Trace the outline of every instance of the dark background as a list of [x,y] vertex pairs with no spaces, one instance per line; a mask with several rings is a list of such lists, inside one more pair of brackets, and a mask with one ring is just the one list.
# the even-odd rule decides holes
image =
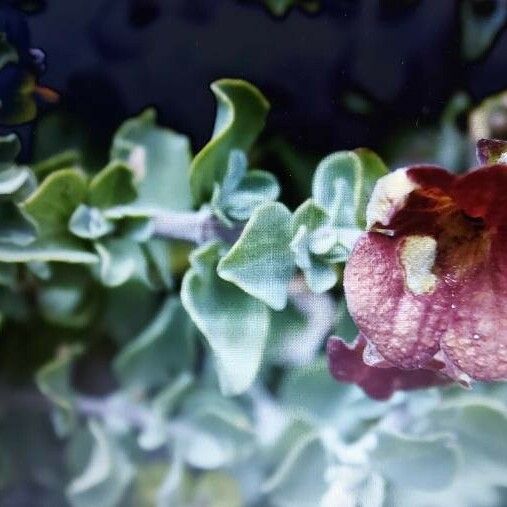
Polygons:
[[[60,107],[78,115],[93,135],[107,139],[123,119],[137,113],[148,105],[156,105],[162,123],[191,136],[195,151],[208,139],[212,128],[215,104],[209,88],[210,82],[220,77],[240,77],[255,83],[273,104],[266,132],[281,133],[300,149],[309,149],[324,154],[334,150],[364,145],[376,148],[401,128],[414,129],[436,121],[451,96],[458,90],[467,90],[476,101],[507,86],[507,38],[500,32],[491,48],[478,60],[469,63],[462,56],[463,25],[461,11],[465,1],[473,4],[474,15],[486,19],[503,0],[323,0],[317,13],[310,14],[299,8],[294,8],[281,18],[273,16],[260,1],[231,0],[48,0],[44,9],[28,17],[33,46],[42,48],[47,56],[47,71],[40,81],[62,93]],[[368,114],[351,111],[350,97],[354,98]]]

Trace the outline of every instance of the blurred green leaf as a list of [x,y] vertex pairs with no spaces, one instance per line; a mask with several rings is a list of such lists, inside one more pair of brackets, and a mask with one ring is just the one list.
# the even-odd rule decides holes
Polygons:
[[94,445],[90,459],[84,471],[70,483],[67,489],[67,496],[70,503],[73,507],[117,507],[134,476],[134,469],[127,456],[119,446],[97,421],[89,421],[89,428],[94,440]]
[[475,60],[481,57],[488,51],[499,34],[507,21],[507,4],[502,1],[476,0],[465,0],[460,4],[461,10],[461,34],[462,54],[466,60]]
[[21,150],[21,144],[19,139],[16,134],[8,134],[0,137],[0,164],[5,164],[9,166],[13,163],[19,154]]
[[135,389],[146,390],[163,385],[182,370],[191,370],[194,362],[194,329],[192,324],[182,307],[178,298],[170,297],[166,301],[153,321],[148,328],[130,342],[120,353],[115,360],[114,369],[123,384]]
[[74,393],[70,383],[71,368],[73,361],[83,353],[83,347],[76,343],[75,345],[67,346],[60,349],[55,359],[41,368],[36,375],[36,382],[39,389],[55,406],[57,410],[56,429],[62,435],[67,434],[74,422]]
[[319,504],[327,488],[325,474],[329,464],[325,449],[319,437],[314,434],[309,434],[301,437],[292,447],[284,460],[264,485],[263,489],[268,493],[273,505],[277,506],[306,507],[313,507]]
[[66,232],[69,219],[77,206],[85,200],[87,192],[87,184],[86,177],[80,172],[74,169],[65,169],[56,172],[47,177],[31,196],[21,204],[22,210],[31,217],[37,226],[40,236],[45,237],[52,237]]
[[71,216],[69,220],[68,228],[71,233],[80,238],[94,240],[102,237],[110,233],[114,230],[114,224],[105,218],[103,214],[99,209],[80,204]]
[[101,209],[106,209],[129,203],[137,198],[137,192],[133,180],[133,174],[129,167],[122,163],[113,161],[96,175],[90,182],[89,187],[89,205]]
[[204,505],[208,507],[243,507],[241,491],[238,483],[229,475],[223,472],[209,472],[202,475],[196,482],[189,505],[195,506]]
[[420,437],[383,432],[378,435],[377,445],[370,455],[371,464],[374,470],[386,477],[394,483],[403,487],[423,490],[432,489],[442,489],[452,482],[456,473],[458,462],[458,456],[455,445],[449,435],[435,435]]
[[183,415],[188,432],[187,436],[182,437],[181,442],[185,461],[190,465],[199,469],[214,469],[232,465],[251,454],[255,446],[255,437],[252,426],[240,407],[233,400],[224,398],[213,392],[201,391],[186,400],[183,410]]
[[150,285],[148,266],[145,254],[142,249],[138,244],[127,239],[119,238],[108,238],[94,244],[100,261],[97,267],[97,273],[99,278],[104,285],[108,287],[116,287],[121,285],[132,279],[138,280]]

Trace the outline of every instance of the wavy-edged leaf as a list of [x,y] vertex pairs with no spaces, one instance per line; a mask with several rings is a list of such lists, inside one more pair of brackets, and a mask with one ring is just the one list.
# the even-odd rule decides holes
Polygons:
[[[21,144],[19,139],[17,135],[12,133],[0,137],[0,164],[9,164],[13,163],[19,154],[21,150]],[[1,58],[0,60],[0,67],[1,65]],[[1,46],[1,40],[0,43]]]
[[280,191],[279,185],[275,177],[271,174],[261,170],[252,170],[247,173],[247,160],[245,154],[237,149],[230,152],[227,171],[221,184],[216,183],[214,189],[211,201],[211,208],[214,214],[228,226],[233,226],[234,221],[245,221],[249,219],[255,209],[265,202],[274,201],[278,198]]
[[465,456],[475,461],[478,467],[488,478],[492,483],[507,486],[507,444],[505,437],[507,430],[507,411],[504,405],[492,400],[476,398],[445,404],[435,410],[431,417],[433,422],[439,430],[452,432],[456,435]]
[[313,196],[316,204],[325,209],[330,216],[333,224],[340,227],[366,227],[366,206],[376,181],[382,176],[387,174],[387,168],[376,154],[366,149],[360,149],[355,151],[339,152],[329,155],[320,162],[314,175],[313,184]]
[[181,291],[182,303],[196,325],[206,338],[215,358],[221,389],[224,394],[238,394],[246,390],[253,382],[259,369],[269,330],[269,311],[263,303],[247,294],[236,286],[218,277],[216,268],[223,246],[216,242],[204,246],[192,252],[190,257],[191,267],[184,276]]
[[166,301],[153,321],[142,333],[131,341],[120,353],[115,360],[114,369],[124,385],[138,389],[148,389],[162,385],[179,372],[192,369],[194,358],[194,329],[178,298],[170,297]]
[[117,287],[132,279],[138,280],[150,285],[148,265],[145,255],[140,245],[128,239],[118,238],[108,238],[100,242],[95,243],[95,247],[101,263],[97,266],[98,277],[105,286],[110,287]]
[[105,218],[103,214],[98,208],[92,207],[82,204],[80,204],[71,216],[69,220],[68,228],[71,233],[80,238],[94,240],[102,237],[110,233],[114,230],[114,224]]
[[275,506],[308,507],[313,507],[319,504],[327,488],[327,483],[325,477],[329,464],[325,449],[318,435],[311,433],[304,435],[294,444],[277,469],[264,485],[263,490],[269,493],[269,497]]
[[98,422],[91,420],[88,426],[94,440],[94,445],[89,462],[82,474],[72,480],[67,489],[67,497],[72,507],[114,507],[118,505],[131,482],[134,475],[134,469],[126,454]]
[[155,109],[148,109],[140,115],[125,122],[117,132],[114,138],[111,150],[111,158],[127,163],[132,170],[137,184],[138,198],[124,208],[123,212],[132,215],[152,215],[165,211],[180,211],[190,209],[192,204],[189,180],[189,169],[191,160],[190,145],[187,137],[157,125]]
[[39,262],[58,262],[84,264],[94,264],[99,261],[98,256],[88,250],[87,246],[80,240],[67,236],[56,236],[58,237],[37,240],[25,246],[18,246],[14,244],[4,243],[0,242],[0,262],[16,263]]
[[458,456],[456,447],[449,434],[445,434],[425,436],[413,436],[384,432],[378,434],[377,446],[370,454],[370,462],[374,470],[387,478],[396,485],[411,489],[442,489],[451,483],[455,476],[458,464]]
[[249,420],[240,406],[230,399],[224,398],[211,391],[200,391],[187,399],[182,410],[185,424],[189,430],[188,434],[181,442],[184,458],[187,463],[195,468],[210,470],[232,465],[250,455],[255,447],[255,434]]
[[39,179],[42,180],[50,174],[63,169],[79,169],[82,164],[81,155],[79,151],[75,149],[67,149],[58,153],[36,163],[30,166]]
[[88,187],[86,178],[80,171],[73,169],[65,169],[53,173],[47,177],[32,195],[19,206],[35,223],[41,237],[51,237],[65,232],[70,218],[77,206],[85,200]]
[[6,196],[11,195],[21,190],[23,186],[28,184],[32,189],[34,186],[33,175],[29,169],[25,167],[13,166],[0,172],[0,196]]
[[191,166],[191,188],[196,206],[207,201],[212,195],[214,183],[221,183],[226,171],[230,152],[234,149],[238,149],[247,152],[255,141],[264,126],[269,107],[269,103],[259,90],[245,81],[232,79],[223,79],[212,83],[211,88],[217,101],[217,113],[212,138],[200,152],[195,156]]
[[0,204],[0,250],[2,244],[12,244],[21,247],[28,245],[36,238],[36,231],[34,226],[23,216],[18,207],[14,202],[5,202]]
[[485,54],[492,45],[507,21],[507,4],[502,1],[488,2],[490,1],[464,0],[461,4],[461,33],[462,53],[466,60],[476,60]]
[[74,421],[74,393],[70,381],[71,369],[73,361],[83,353],[83,347],[79,344],[76,344],[60,348],[56,358],[41,368],[36,375],[36,382],[39,389],[55,406],[57,410],[56,428],[60,434],[66,434],[70,428]]
[[252,296],[262,301],[275,310],[282,310],[287,304],[288,287],[295,269],[294,256],[290,248],[291,236],[291,213],[282,203],[267,203],[256,209],[238,240],[218,264],[218,273],[221,278],[233,283]]
[[137,196],[137,191],[134,185],[132,170],[125,164],[117,161],[113,161],[91,179],[89,186],[89,206],[105,209],[126,204],[135,200]]

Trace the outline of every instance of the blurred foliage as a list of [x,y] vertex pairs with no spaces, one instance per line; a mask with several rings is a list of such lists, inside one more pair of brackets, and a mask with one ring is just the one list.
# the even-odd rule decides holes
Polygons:
[[[326,507],[462,505],[476,507],[505,506],[507,482],[507,392],[504,385],[477,385],[473,394],[457,388],[398,393],[385,402],[370,400],[358,387],[333,381],[322,352],[324,341],[333,332],[350,341],[358,332],[346,309],[341,282],[342,270],[357,236],[365,229],[365,207],[377,179],[389,171],[385,163],[371,150],[339,151],[323,157],[300,152],[281,138],[261,137],[270,106],[259,90],[242,80],[224,79],[211,85],[218,107],[211,140],[193,156],[187,137],[159,125],[152,108],[122,123],[107,148],[73,116],[59,111],[42,117],[36,128],[32,163],[19,163],[20,143],[14,134],[0,138],[0,505],[211,507],[267,506]],[[479,104],[469,117],[472,101],[464,94],[455,95],[438,123],[402,131],[384,150],[389,167],[419,161],[439,163],[459,173],[469,166],[476,137],[503,137],[505,98],[503,94]],[[475,59],[490,46],[505,18],[502,5],[489,13],[490,21],[469,2],[463,2],[463,49],[466,59]],[[8,102],[17,108],[16,123],[35,117],[34,77],[29,87],[16,88]],[[0,74],[21,63],[20,53],[9,37],[1,36]],[[188,227],[204,228],[202,245],[185,242],[172,227],[182,222]],[[316,2],[264,1],[276,16],[297,5],[313,12]],[[266,162],[276,165],[280,183],[272,173],[259,169]],[[471,33],[477,34],[478,45],[470,44]],[[31,1],[15,7],[37,8]]]

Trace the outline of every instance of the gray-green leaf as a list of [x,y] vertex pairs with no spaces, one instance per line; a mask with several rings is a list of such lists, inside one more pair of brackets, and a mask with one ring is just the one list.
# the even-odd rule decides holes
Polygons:
[[257,298],[276,310],[281,310],[286,306],[288,290],[294,271],[294,256],[290,248],[291,236],[291,212],[281,203],[266,203],[256,210],[247,224],[240,237],[227,254],[223,257],[218,266],[218,273],[222,279],[232,282],[249,294]]
[[219,243],[211,243],[194,251],[190,256],[191,267],[184,276],[181,292],[182,303],[194,322],[205,337],[215,357],[221,389],[224,394],[237,394],[246,390],[253,382],[259,369],[269,330],[269,312],[266,306],[234,285],[218,277],[216,269],[222,247]]

